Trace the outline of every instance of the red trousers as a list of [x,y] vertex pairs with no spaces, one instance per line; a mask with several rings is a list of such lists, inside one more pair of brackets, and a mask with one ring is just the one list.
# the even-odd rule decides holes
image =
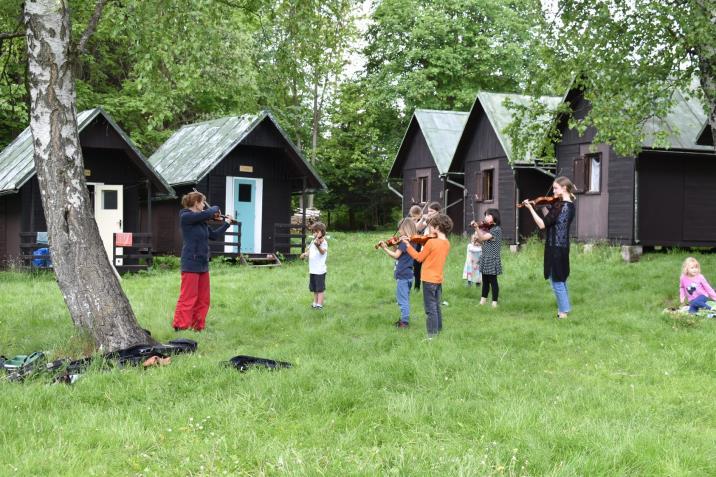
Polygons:
[[192,328],[197,331],[204,329],[206,316],[210,305],[210,286],[209,273],[181,272],[181,289],[175,311],[173,327],[183,329]]

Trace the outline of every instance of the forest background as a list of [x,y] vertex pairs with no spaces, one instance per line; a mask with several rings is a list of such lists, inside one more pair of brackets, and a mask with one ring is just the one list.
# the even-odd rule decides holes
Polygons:
[[[563,95],[569,86],[583,87],[596,112],[577,127],[598,126],[600,141],[609,142],[624,155],[640,144],[639,123],[652,114],[665,114],[669,106],[669,90],[690,86],[699,75],[707,104],[716,105],[716,50],[710,46],[716,26],[713,9],[704,0],[638,0],[630,3],[611,0],[267,0],[69,0],[74,38],[80,38],[100,2],[104,7],[100,21],[76,61],[77,111],[101,106],[118,122],[147,157],[182,125],[228,115],[250,114],[268,108],[320,173],[329,189],[316,197],[316,207],[332,212],[333,228],[364,229],[390,222],[401,201],[386,187],[386,178],[414,108],[469,111],[478,90]],[[0,2],[0,148],[10,143],[28,124],[29,104],[26,43],[21,0]],[[534,136],[546,137],[528,126],[529,112],[512,129],[515,148],[527,147]]]

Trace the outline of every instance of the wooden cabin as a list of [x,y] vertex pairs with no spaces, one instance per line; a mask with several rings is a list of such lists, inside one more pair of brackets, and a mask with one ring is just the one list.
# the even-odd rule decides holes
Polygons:
[[[572,178],[578,189],[574,236],[579,241],[606,241],[617,244],[651,246],[716,246],[716,197],[716,155],[702,127],[706,121],[703,107],[697,99],[687,97],[677,91],[674,98],[675,103],[665,119],[650,118],[644,125],[643,150],[635,157],[620,157],[608,144],[592,144],[596,130],[590,127],[582,135],[566,126],[566,119],[561,121],[562,140],[556,145],[557,167],[559,174]],[[577,118],[583,118],[591,108],[579,90],[571,90],[565,98]],[[658,147],[655,140],[656,134],[666,132],[669,148]],[[704,145],[697,143],[697,136],[703,136]]]
[[[553,165],[537,162],[529,157],[521,158],[514,157],[511,139],[504,131],[513,120],[513,113],[505,104],[506,98],[517,104],[527,105],[531,101],[530,97],[521,95],[485,92],[479,92],[469,114],[462,135],[459,140],[449,171],[455,174],[464,174],[465,195],[466,200],[461,210],[464,216],[463,223],[468,225],[472,220],[481,219],[487,209],[494,208],[499,210],[503,232],[503,239],[512,244],[519,243],[520,239],[536,232],[537,228],[532,219],[525,214],[518,214],[517,203],[526,198],[532,198],[550,193],[555,171]],[[562,100],[558,97],[541,97],[540,101],[551,109],[557,106]]]
[[[296,255],[305,244],[305,224],[299,235],[290,226],[292,195],[304,195],[325,189],[325,185],[314,169],[290,140],[270,113],[265,111],[255,115],[232,116],[184,126],[175,133],[149,158],[149,162],[176,191],[176,198],[156,204],[153,223],[154,247],[158,252],[177,255],[181,254],[182,238],[178,220],[182,196],[195,188],[205,194],[209,204],[219,206],[223,212],[235,216],[241,225],[231,227],[222,241],[212,244],[212,253],[234,257],[280,252],[285,255]],[[301,242],[290,241],[297,235],[301,236]]]
[[464,227],[463,216],[463,174],[451,174],[449,170],[454,152],[469,113],[461,112],[417,109],[412,117],[389,173],[388,179],[402,179],[402,191],[399,195],[402,200],[403,217],[407,215],[411,206],[417,204],[422,206],[432,201],[440,202],[445,213],[450,216],[453,222],[453,233],[461,233]]
[[[151,264],[151,235],[152,199],[161,196],[173,196],[173,190],[154,170],[124,131],[100,108],[80,112],[77,117],[79,136],[85,167],[85,178],[101,237],[109,256],[119,271],[145,268]],[[47,246],[47,230],[35,168],[31,131],[28,127],[0,153],[0,266],[30,264],[33,251]],[[132,246],[113,248],[115,233],[131,234]]]

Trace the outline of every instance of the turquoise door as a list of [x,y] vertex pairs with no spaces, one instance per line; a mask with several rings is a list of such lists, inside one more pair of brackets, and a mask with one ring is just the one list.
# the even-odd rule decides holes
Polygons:
[[256,180],[244,178],[236,178],[234,181],[234,207],[236,218],[241,224],[241,244],[240,251],[243,253],[253,253],[255,250],[255,230],[256,208]]

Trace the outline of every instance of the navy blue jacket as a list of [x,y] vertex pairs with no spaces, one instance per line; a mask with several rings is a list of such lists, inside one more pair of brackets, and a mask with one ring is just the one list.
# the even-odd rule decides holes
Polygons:
[[229,224],[225,223],[221,226],[213,230],[208,227],[207,220],[212,218],[215,214],[219,212],[219,208],[215,206],[207,209],[201,212],[195,212],[189,209],[182,209],[180,212],[180,222],[183,239],[183,244],[181,256],[181,272],[208,272],[209,254],[210,256],[208,240],[217,240],[221,234],[228,229]]

